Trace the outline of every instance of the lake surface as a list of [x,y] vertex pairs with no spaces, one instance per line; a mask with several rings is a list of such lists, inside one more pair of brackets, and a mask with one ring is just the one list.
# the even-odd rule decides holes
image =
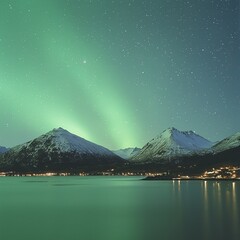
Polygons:
[[170,240],[174,239],[183,240],[211,240],[218,239],[240,240],[240,182],[234,183],[230,182],[178,181],[140,181],[138,177],[100,177],[0,177],[0,240],[7,240],[56,240],[136,240],[154,239],[161,240]]

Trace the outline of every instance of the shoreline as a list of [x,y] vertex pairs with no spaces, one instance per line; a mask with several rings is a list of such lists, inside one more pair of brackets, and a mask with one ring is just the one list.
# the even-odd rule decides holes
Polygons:
[[221,181],[240,181],[240,178],[171,178],[155,176],[149,176],[141,180],[150,181],[218,181],[216,182]]

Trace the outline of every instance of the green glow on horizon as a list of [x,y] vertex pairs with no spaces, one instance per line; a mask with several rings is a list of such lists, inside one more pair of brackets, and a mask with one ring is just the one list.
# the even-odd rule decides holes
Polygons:
[[239,2],[235,1],[180,1],[154,0],[94,1],[86,0],[0,0],[0,145],[10,147],[24,142],[49,131],[54,128],[61,127],[86,139],[111,149],[117,149],[127,147],[141,147],[157,134],[169,127],[175,127],[181,130],[193,130],[212,141],[216,141],[239,131],[239,102],[240,74],[238,45],[239,28],[238,24],[239,10]]
[[[1,72],[9,77],[9,71],[15,71],[10,81],[3,82],[2,89],[2,97],[16,117],[27,124],[29,129],[39,129],[42,131],[57,127],[62,127],[89,140],[93,141],[111,148],[122,147],[126,147],[136,142],[134,131],[134,126],[129,125],[132,119],[130,110],[131,106],[125,101],[124,96],[120,89],[119,80],[114,72],[114,68],[103,61],[98,62],[98,56],[104,54],[97,47],[81,39],[81,30],[77,36],[71,29],[71,23],[66,20],[59,30],[57,27],[57,23],[62,21],[60,13],[54,4],[48,3],[48,6],[43,7],[36,3],[36,6],[27,1],[24,1],[32,6],[40,9],[33,9],[41,13],[48,9],[49,13],[48,17],[34,17],[34,25],[30,22],[22,23],[27,21],[27,15],[22,16],[22,21],[19,23],[14,22],[19,25],[26,24],[27,28],[21,33],[22,37],[26,34],[30,35],[31,43],[26,49],[22,50],[18,48],[17,54],[13,58],[14,51],[8,50],[12,53],[10,60],[16,61],[13,65],[5,66]],[[16,8],[26,11],[24,4],[16,3]],[[35,36],[39,36],[41,31],[40,39],[35,39]],[[23,59],[19,56],[22,51]],[[37,47],[36,55],[34,55],[35,51]],[[36,58],[38,61],[36,65]]]

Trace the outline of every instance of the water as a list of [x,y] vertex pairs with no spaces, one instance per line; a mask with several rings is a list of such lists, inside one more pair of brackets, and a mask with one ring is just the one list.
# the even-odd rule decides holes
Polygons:
[[0,177],[0,240],[38,240],[42,239],[57,240],[141,240],[153,239],[168,240],[176,239],[183,240],[204,240],[225,239],[234,240],[240,239],[240,182],[234,183],[230,182],[178,181],[140,181],[138,177]]

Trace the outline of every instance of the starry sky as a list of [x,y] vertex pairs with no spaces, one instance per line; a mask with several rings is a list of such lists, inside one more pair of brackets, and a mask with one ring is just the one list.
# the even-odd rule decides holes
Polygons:
[[219,140],[240,130],[240,0],[89,0],[0,0],[0,145],[9,147],[25,142],[57,127],[62,127],[82,137],[111,149],[115,149],[134,146],[142,147],[145,143],[165,129],[173,126],[181,130],[192,130],[213,141]]

